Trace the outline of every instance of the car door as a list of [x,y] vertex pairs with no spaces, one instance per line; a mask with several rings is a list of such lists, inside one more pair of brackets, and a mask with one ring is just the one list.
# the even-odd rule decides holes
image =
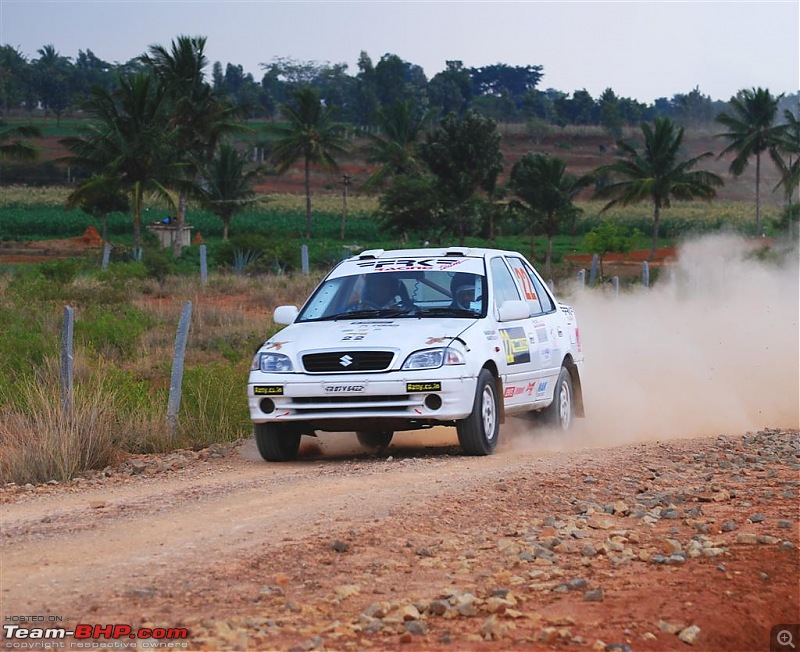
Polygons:
[[557,378],[564,353],[569,348],[563,339],[567,335],[560,324],[561,319],[554,300],[538,275],[523,257],[507,256],[507,260],[524,298],[528,303],[530,309],[529,328],[533,332],[530,340],[531,356],[531,379],[526,388],[525,394],[529,402],[541,402],[552,394],[552,388]]
[[[533,327],[529,318],[497,322],[498,333],[502,347],[498,361],[499,371],[503,379],[504,389],[503,399],[506,409],[524,405],[530,401],[526,391],[536,389],[529,386],[533,381],[533,373],[536,366],[534,353],[532,349]],[[520,301],[522,297],[519,286],[511,270],[501,255],[489,260],[491,275],[493,304],[492,309],[496,317],[503,302],[510,300]]]

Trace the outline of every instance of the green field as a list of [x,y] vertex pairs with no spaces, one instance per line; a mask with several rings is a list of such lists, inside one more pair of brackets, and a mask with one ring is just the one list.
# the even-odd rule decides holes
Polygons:
[[[8,188],[0,196],[0,242],[78,237],[90,226],[101,228],[99,221],[79,210],[68,211],[63,208],[68,190],[62,188]],[[345,240],[340,240],[342,212],[341,196],[324,195],[312,198],[314,249],[362,248],[414,246],[418,244],[412,233],[407,244],[383,229],[377,211],[377,200],[373,197],[353,197],[349,199]],[[726,229],[748,234],[754,229],[754,205],[746,202],[718,202],[677,203],[662,212],[660,235],[665,246],[688,234],[711,232]],[[265,195],[255,207],[236,216],[231,223],[230,236],[259,235],[284,242],[295,241],[299,245],[304,240],[305,218],[303,197],[294,195]],[[558,239],[557,250],[569,249],[580,254],[582,236],[606,219],[616,222],[632,232],[637,229],[642,235],[641,246],[648,246],[652,227],[652,209],[649,204],[613,209],[601,215],[601,202],[580,202],[583,214],[576,227]],[[222,240],[222,222],[212,214],[189,206],[186,219],[210,246]],[[504,218],[496,225],[497,245],[524,251],[530,251],[529,235],[523,225]],[[107,226],[111,243],[131,244],[132,239],[131,215],[114,213],[108,216]],[[163,220],[170,212],[162,205],[151,203],[146,206],[142,225]],[[763,219],[768,228],[780,215],[780,210],[771,206],[763,209]],[[485,245],[487,241],[479,237],[467,238],[467,245]],[[544,243],[544,238],[537,238],[537,247]]]

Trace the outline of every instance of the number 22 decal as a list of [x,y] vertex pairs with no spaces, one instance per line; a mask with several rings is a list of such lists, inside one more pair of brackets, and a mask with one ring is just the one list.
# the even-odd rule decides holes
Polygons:
[[537,301],[537,296],[534,288],[529,276],[523,268],[514,267],[514,271],[521,283],[526,300]]

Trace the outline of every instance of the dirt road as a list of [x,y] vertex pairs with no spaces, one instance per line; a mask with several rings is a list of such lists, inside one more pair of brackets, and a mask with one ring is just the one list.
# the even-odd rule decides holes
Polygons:
[[799,622],[798,507],[800,444],[797,431],[773,431],[559,452],[537,445],[538,435],[506,429],[506,444],[491,458],[462,458],[448,429],[400,436],[383,455],[366,455],[349,435],[324,435],[318,444],[304,444],[300,462],[273,466],[259,460],[252,441],[218,450],[137,457],[93,479],[38,487],[6,487],[2,492],[2,606],[6,649],[41,649],[44,641],[9,637],[20,628],[121,624],[137,628],[187,628],[186,640],[49,640],[56,644],[139,649],[155,645],[192,649],[595,649],[670,650],[687,648],[731,650],[769,649],[772,625]]

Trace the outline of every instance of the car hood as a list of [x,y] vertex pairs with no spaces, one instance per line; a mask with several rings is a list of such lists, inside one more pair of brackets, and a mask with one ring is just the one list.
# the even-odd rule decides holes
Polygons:
[[435,318],[405,319],[362,319],[316,322],[296,323],[288,326],[266,341],[262,349],[290,355],[316,350],[381,349],[410,352],[422,349],[448,345],[455,338],[460,337],[479,320],[474,319]]

